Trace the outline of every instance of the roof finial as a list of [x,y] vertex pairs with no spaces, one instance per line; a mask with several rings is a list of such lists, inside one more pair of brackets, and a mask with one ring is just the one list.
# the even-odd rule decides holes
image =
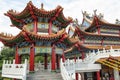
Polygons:
[[94,15],[96,16],[97,9],[94,10]]
[[41,8],[43,11],[43,6],[44,6],[42,2],[41,4]]

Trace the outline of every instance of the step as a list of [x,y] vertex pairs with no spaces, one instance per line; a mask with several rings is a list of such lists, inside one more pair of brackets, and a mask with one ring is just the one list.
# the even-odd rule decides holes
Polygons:
[[42,70],[38,71],[34,73],[28,75],[27,80],[63,80],[61,75],[60,72],[52,72],[44,70],[40,71]]

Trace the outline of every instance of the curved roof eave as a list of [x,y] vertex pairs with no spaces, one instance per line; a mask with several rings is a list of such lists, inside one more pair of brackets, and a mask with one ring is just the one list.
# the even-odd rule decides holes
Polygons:
[[[97,16],[94,16],[93,20],[92,21],[91,25],[89,27],[84,30],[88,32],[91,28],[96,27],[97,24],[96,24],[96,22],[98,23],[98,25],[108,25],[108,26],[119,27],[120,28],[120,25],[117,24],[113,24],[106,21],[104,20],[99,19]],[[96,21],[97,20],[97,21]]]
[[[6,42],[2,44],[15,44],[19,42],[28,41],[27,37],[28,38],[29,38],[31,42],[35,40],[34,39],[38,40],[36,39],[41,40],[48,40],[46,41],[50,40],[51,41],[59,39],[62,37],[63,37],[64,33],[65,35],[66,33],[64,29],[60,31],[56,34],[48,35],[39,35],[29,32],[25,30],[23,30],[16,36],[8,37],[1,34],[0,36],[0,40],[3,42]],[[27,34],[27,36],[24,35]]]

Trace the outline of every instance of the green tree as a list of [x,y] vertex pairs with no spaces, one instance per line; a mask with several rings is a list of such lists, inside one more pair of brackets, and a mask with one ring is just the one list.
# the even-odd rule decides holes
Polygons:
[[4,46],[1,51],[0,60],[0,69],[1,71],[3,60],[7,59],[5,60],[13,60],[15,54],[15,50],[11,48],[7,47]]
[[10,60],[14,58],[15,52],[15,50],[11,48],[7,47],[3,47],[1,51],[1,55],[2,59],[6,59],[9,60],[10,58]]

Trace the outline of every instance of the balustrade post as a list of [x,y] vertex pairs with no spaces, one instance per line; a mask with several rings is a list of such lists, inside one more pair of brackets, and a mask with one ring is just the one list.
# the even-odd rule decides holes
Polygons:
[[103,49],[103,53],[106,53],[106,51],[104,47]]
[[100,52],[98,48],[98,50],[98,55]]
[[95,54],[95,50],[93,50],[92,53]]
[[110,52],[110,53],[114,53],[114,51],[111,45]]
[[119,71],[115,69],[114,70],[114,80],[120,80],[119,75]]

